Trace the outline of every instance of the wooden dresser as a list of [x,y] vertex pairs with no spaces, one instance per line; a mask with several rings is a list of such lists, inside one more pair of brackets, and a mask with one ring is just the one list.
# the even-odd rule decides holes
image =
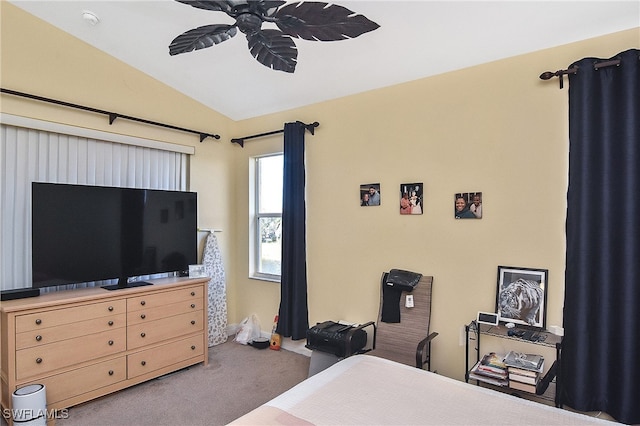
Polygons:
[[151,281],[154,285],[110,291],[98,287],[50,293],[36,297],[3,302],[0,311],[1,394],[0,399],[4,413],[11,409],[11,397],[14,390],[28,384],[38,383],[46,385],[47,409],[53,410],[66,408],[145,381],[200,362],[206,365],[208,361],[207,290],[208,278],[169,278]]

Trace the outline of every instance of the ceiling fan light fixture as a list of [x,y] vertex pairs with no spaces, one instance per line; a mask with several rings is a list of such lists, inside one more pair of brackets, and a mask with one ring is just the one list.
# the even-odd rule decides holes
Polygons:
[[[312,1],[301,1],[287,4],[285,0],[175,0],[196,8],[225,13],[237,21],[231,25],[212,24],[200,27],[187,31],[173,39],[169,46],[169,52],[171,56],[213,46],[231,38],[236,34],[236,28],[246,35],[250,52],[259,63],[274,70],[294,73],[297,62],[297,49],[293,38],[311,41],[335,41],[353,39],[363,34],[378,29],[379,25],[365,17],[337,4]],[[262,29],[263,22],[277,25],[277,29]]]
[[248,34],[253,34],[260,31],[262,25],[262,21],[259,16],[249,13],[241,13],[236,19],[237,25],[241,32]]
[[85,9],[82,13],[82,19],[89,24],[93,26],[97,25],[100,21],[99,17],[94,13],[90,11],[86,10]]

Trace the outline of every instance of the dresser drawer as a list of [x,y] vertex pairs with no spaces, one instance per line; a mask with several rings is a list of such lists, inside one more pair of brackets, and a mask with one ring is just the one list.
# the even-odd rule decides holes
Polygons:
[[16,316],[16,333],[20,333],[73,323],[85,321],[91,319],[122,313],[126,313],[126,302],[123,298],[122,300],[117,300],[88,304],[29,314]]
[[126,350],[126,328],[121,328],[61,341],[45,345],[28,348],[16,351],[16,379],[20,380],[36,375],[40,375],[61,368],[97,359],[104,356],[121,352]]
[[59,326],[27,331],[16,335],[16,347],[18,350],[35,346],[40,346],[55,342],[83,336],[94,333],[100,332],[126,327],[126,314],[122,313],[103,317],[85,320]]
[[126,380],[126,356],[80,368],[60,374],[48,377],[44,379],[38,379],[38,383],[42,383],[46,386],[47,398],[47,403],[51,404],[93,391],[94,390]]
[[203,330],[203,310],[167,317],[152,322],[130,325],[127,329],[127,350],[135,349],[147,345]]
[[127,360],[128,370],[128,377],[131,378],[152,372],[162,368],[167,367],[193,357],[202,356],[204,353],[204,336],[200,334],[192,337],[142,351],[129,355]]
[[168,317],[190,312],[201,311],[204,309],[203,302],[203,298],[181,301],[177,303],[172,303],[167,305],[154,307],[149,307],[140,310],[129,312],[127,319],[127,325],[131,326],[137,324],[146,323]]
[[202,304],[203,296],[203,286],[198,286],[196,287],[189,287],[170,291],[154,293],[147,295],[132,297],[127,299],[127,311],[130,312],[159,307],[183,301],[200,301]]

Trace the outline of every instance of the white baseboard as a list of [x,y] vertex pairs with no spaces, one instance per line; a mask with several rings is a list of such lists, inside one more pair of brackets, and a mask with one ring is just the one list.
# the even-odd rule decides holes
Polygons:
[[306,340],[299,340],[295,341],[289,338],[284,338],[282,341],[281,347],[286,350],[307,356],[311,358],[312,351],[305,347]]

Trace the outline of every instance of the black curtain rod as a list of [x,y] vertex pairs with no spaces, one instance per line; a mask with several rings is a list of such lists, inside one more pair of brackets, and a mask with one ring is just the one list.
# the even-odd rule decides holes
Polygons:
[[117,118],[121,118],[143,123],[181,131],[190,133],[199,134],[201,143],[207,137],[211,137],[216,139],[220,139],[220,135],[202,132],[166,124],[116,113],[85,106],[75,104],[25,93],[2,88],[0,88],[0,92],[36,100],[92,112],[107,115],[109,119],[110,126]]
[[[277,130],[268,132],[239,138],[235,138],[231,139],[231,143],[236,143],[243,147],[244,147],[244,140],[251,139],[271,135],[285,132],[284,129]],[[319,126],[319,122],[315,122],[308,124],[298,122],[303,124],[306,129],[313,135],[314,135],[315,128]]]
[[[543,80],[548,80],[554,77],[559,77],[559,86],[561,90],[563,87],[563,75],[568,74],[576,74],[578,70],[578,66],[564,70],[560,70],[553,72],[548,71],[541,74],[539,78]],[[595,70],[606,67],[611,66],[618,66],[621,61],[619,60],[608,60],[610,61],[597,62],[593,65]]]

